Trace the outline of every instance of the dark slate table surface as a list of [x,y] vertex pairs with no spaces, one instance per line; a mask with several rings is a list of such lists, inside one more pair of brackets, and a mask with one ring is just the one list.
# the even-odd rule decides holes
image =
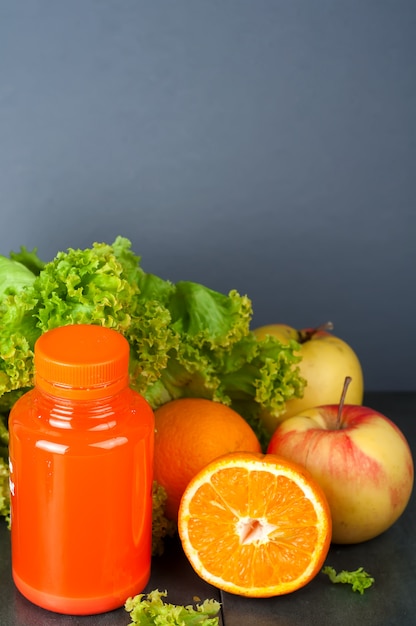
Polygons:
[[[193,571],[182,552],[178,540],[172,540],[167,544],[164,556],[153,559],[152,575],[145,592],[156,588],[168,591],[168,601],[181,604],[193,603],[195,598],[217,598],[222,604],[220,624],[227,626],[305,626],[311,625],[328,626],[346,625],[381,626],[414,626],[416,622],[416,496],[414,492],[407,509],[393,527],[380,536],[368,542],[352,546],[332,546],[325,563],[338,569],[353,570],[362,566],[374,576],[375,584],[362,595],[352,592],[350,586],[331,584],[326,576],[319,574],[309,585],[290,595],[266,599],[248,599],[221,592],[202,581]],[[127,626],[130,621],[128,613],[123,608],[106,614],[91,616],[66,616],[49,612],[32,605],[15,589],[11,576],[9,531],[2,520],[0,526],[0,626]],[[401,429],[407,438],[416,460],[416,393],[377,393],[366,393],[364,403],[391,418]]]

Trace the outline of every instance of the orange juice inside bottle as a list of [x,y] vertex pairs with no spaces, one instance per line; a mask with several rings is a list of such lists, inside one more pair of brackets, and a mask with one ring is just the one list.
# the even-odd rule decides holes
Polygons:
[[10,445],[11,524],[12,570],[15,585],[26,598],[45,609],[66,614],[97,614],[121,607],[128,597],[142,592],[150,577],[152,518],[152,480],[154,419],[153,412],[145,399],[128,387],[129,344],[117,331],[91,325],[70,325],[49,331],[40,337],[35,346],[35,387],[16,402],[9,417]]

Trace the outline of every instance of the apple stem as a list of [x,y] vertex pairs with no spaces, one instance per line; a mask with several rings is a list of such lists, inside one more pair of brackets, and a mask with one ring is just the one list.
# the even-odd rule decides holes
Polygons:
[[345,402],[347,392],[349,384],[350,384],[352,379],[350,376],[346,376],[344,382],[343,388],[340,399],[337,416],[337,429],[341,429],[342,427],[342,414]]
[[328,322],[322,324],[317,327],[310,330],[302,331],[299,332],[299,336],[298,343],[304,343],[312,338],[317,332],[322,331],[326,331],[333,330],[334,326],[332,322],[328,320]]

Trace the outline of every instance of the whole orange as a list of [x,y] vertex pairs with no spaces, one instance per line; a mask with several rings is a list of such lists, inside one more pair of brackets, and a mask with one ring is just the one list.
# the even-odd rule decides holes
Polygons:
[[166,490],[167,498],[165,513],[167,517],[176,521],[181,498],[190,480],[204,467],[219,456],[231,452],[261,452],[261,446],[256,435],[245,419],[232,409],[219,402],[201,398],[180,398],[166,403],[155,410],[155,425],[154,478]]

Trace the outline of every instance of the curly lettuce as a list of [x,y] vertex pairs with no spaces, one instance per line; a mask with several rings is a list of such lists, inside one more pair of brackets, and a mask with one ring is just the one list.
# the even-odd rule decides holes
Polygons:
[[9,478],[8,463],[8,431],[2,417],[0,415],[0,515],[9,520],[10,506]]
[[131,620],[130,626],[142,626],[161,625],[166,626],[170,625],[175,626],[218,626],[219,622],[219,614],[221,607],[220,603],[213,599],[206,599],[200,604],[183,606],[165,602],[164,599],[167,595],[166,591],[162,592],[156,589],[146,594],[140,594],[134,597],[128,598],[125,604],[126,611],[129,612]]
[[[75,323],[98,324],[118,330],[126,336],[131,346],[130,374],[132,386],[146,397],[154,408],[171,399],[183,396],[207,397],[231,405],[245,403],[246,412],[253,414],[256,408],[266,409],[274,414],[282,413],[286,399],[302,394],[304,381],[300,378],[293,349],[272,338],[259,342],[249,330],[252,314],[252,304],[248,297],[239,295],[235,290],[226,295],[194,282],[180,281],[175,284],[144,271],[140,264],[141,259],[133,253],[129,239],[117,237],[113,244],[94,243],[91,249],[60,251],[50,263],[36,262],[36,252],[23,249],[8,260],[7,274],[10,286],[5,286],[0,302],[0,398],[9,392],[29,387],[33,384],[33,351],[36,340],[43,332],[55,327]],[[22,285],[16,286],[11,263],[27,276]]]
[[372,576],[361,567],[353,571],[343,570],[337,573],[333,567],[329,566],[325,566],[322,570],[322,573],[328,576],[331,582],[335,584],[347,584],[351,585],[352,591],[360,593],[362,595],[365,591],[367,589],[372,586],[375,580]]
[[174,536],[176,529],[176,524],[165,516],[165,507],[167,499],[167,495],[163,486],[156,481],[153,481],[152,490],[152,556],[161,556],[164,551],[164,542],[165,538]]

